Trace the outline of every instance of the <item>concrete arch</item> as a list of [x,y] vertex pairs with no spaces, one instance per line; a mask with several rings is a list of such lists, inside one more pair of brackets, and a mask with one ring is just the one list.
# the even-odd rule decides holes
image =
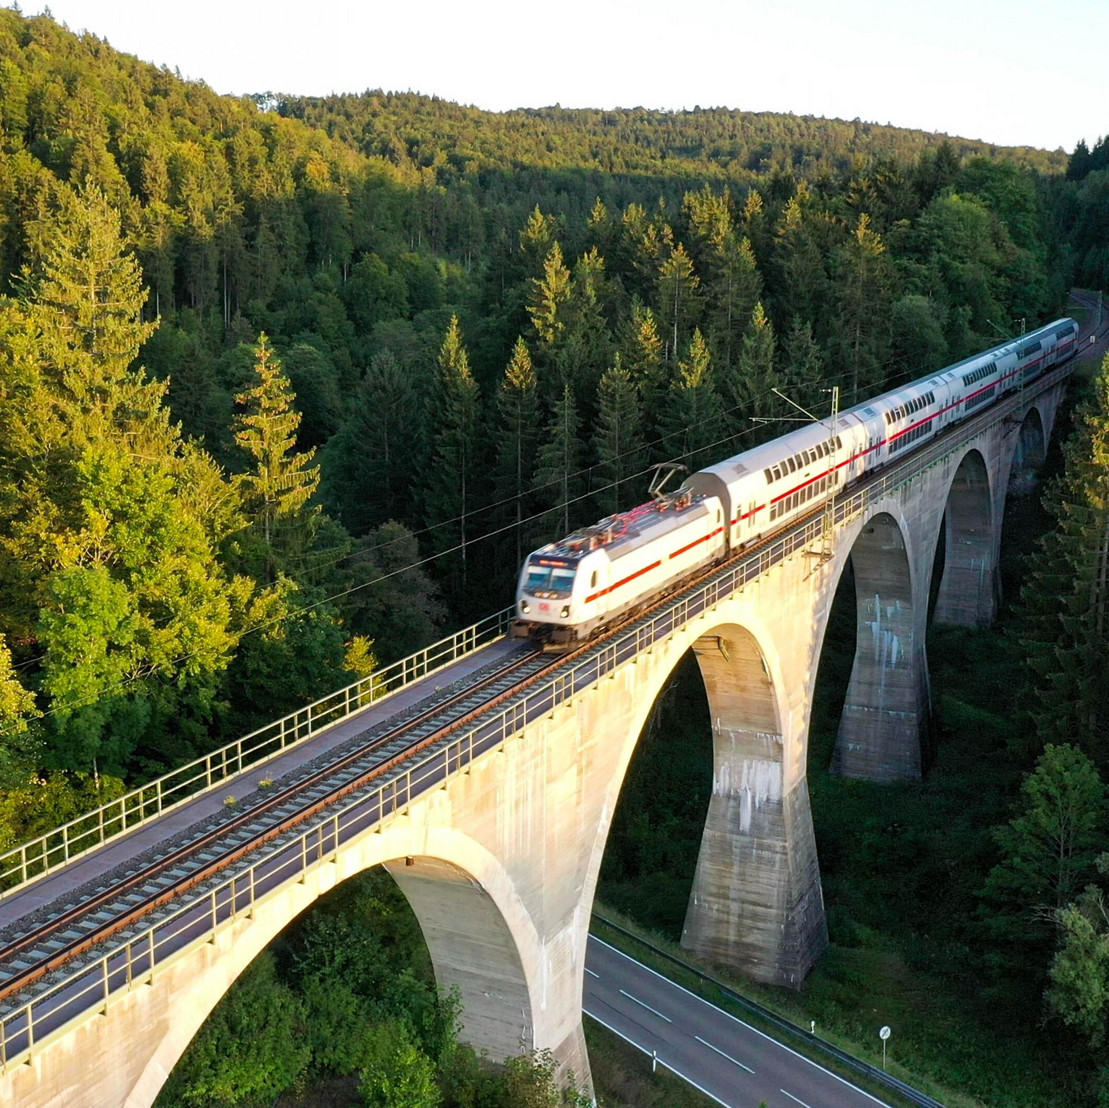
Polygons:
[[[151,1103],[208,1015],[245,968],[292,920],[343,881],[377,864],[386,865],[408,898],[427,942],[438,985],[446,990],[457,984],[463,1001],[462,1037],[497,1059],[535,1049],[535,1000],[542,984],[524,969],[541,965],[541,947],[536,930],[508,872],[487,848],[453,828],[426,828],[402,818],[382,832],[368,834],[332,862],[321,865],[257,910],[253,918],[240,921],[201,951],[202,967],[189,958],[184,975],[175,966],[145,989],[147,1034],[138,1038],[151,1049],[134,1082],[118,1102],[137,1108]],[[151,993],[162,993],[162,1003],[151,1004]]]
[[945,509],[944,568],[933,618],[936,622],[975,627],[988,626],[995,618],[999,594],[997,540],[990,475],[985,459],[977,448],[966,452],[960,461],[949,489]]
[[924,640],[925,597],[921,598],[922,550],[910,551],[906,535],[910,533],[896,514],[879,505],[850,537],[850,556],[856,577],[856,651],[832,760],[832,771],[847,776],[886,781],[919,779],[921,775],[921,738],[930,724],[930,702]]

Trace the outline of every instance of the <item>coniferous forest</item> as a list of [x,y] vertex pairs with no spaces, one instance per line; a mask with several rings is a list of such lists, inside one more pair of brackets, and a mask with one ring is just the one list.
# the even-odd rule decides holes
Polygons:
[[[1000,147],[885,126],[719,109],[487,112],[413,94],[225,97],[41,17],[0,8],[0,849],[11,847],[510,603],[522,554],[561,531],[642,501],[652,462],[704,465],[780,432],[770,420],[791,413],[774,389],[821,413],[835,384],[845,405],[970,354],[1063,313],[1072,286],[1104,290],[1109,272],[1109,139],[1057,153]],[[813,719],[813,801],[833,946],[810,986],[810,1000],[852,1032],[851,984],[885,965],[922,989],[965,1001],[986,1037],[922,1035],[906,1072],[938,1082],[969,1105],[1109,1104],[1109,831],[1105,774],[1109,771],[1109,371],[1084,381],[1054,477],[1011,509],[1003,633],[938,632],[930,643],[939,727],[933,771],[916,795],[828,779],[818,711]],[[430,1104],[541,1104],[555,1097],[543,1058],[501,1076],[515,1092],[480,1092],[482,1068],[456,1050],[451,998],[438,997],[392,892],[372,881],[293,930],[220,1007],[165,1092],[174,1104],[258,1104],[309,1079],[409,1066]],[[618,818],[601,889],[664,932],[679,929],[707,792],[695,673],[666,694],[629,780],[646,818]],[[387,1024],[382,1047],[335,1032],[329,1046],[298,1035],[343,979],[350,1019]],[[257,1057],[220,1061],[210,1045],[261,1010],[275,1037]],[[374,968],[384,944],[414,951],[409,976],[387,983]],[[836,673],[821,673],[825,728],[834,734]],[[327,962],[328,931],[344,936],[350,963]],[[986,657],[990,681],[966,679],[972,660]],[[346,942],[368,912],[384,923]],[[954,1000],[933,1021],[968,1019]],[[392,1102],[365,1077],[366,1103]],[[1055,1060],[1046,1081],[1026,1059]],[[976,1045],[952,1063],[950,1039]]]

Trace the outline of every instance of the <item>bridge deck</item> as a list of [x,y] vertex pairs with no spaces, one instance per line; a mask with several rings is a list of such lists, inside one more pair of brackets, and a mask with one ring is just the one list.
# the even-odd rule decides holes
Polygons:
[[165,853],[167,843],[222,814],[225,797],[232,795],[240,800],[256,791],[258,781],[268,777],[276,780],[355,740],[359,735],[434,699],[439,692],[520,649],[519,644],[502,638],[330,726],[313,737],[247,769],[224,782],[221,787],[201,794],[161,817],[114,838],[82,858],[0,898],[0,932],[17,931],[19,922],[49,911],[51,906],[70,903],[81,889],[134,862],[146,854]]

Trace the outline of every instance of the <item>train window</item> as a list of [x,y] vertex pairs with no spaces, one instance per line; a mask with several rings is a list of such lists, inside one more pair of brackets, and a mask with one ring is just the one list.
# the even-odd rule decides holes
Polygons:
[[764,475],[766,480],[768,484],[771,483],[773,479],[771,470],[767,467],[764,471]]
[[795,470],[795,464],[794,459],[795,458],[791,457],[786,460],[786,464],[789,473],[793,473]]
[[593,571],[591,578],[590,587],[591,589],[596,588],[598,577],[597,571]]

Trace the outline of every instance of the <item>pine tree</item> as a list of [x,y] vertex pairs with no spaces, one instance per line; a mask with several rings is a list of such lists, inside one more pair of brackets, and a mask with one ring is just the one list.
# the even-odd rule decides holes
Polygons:
[[533,484],[536,501],[549,508],[540,519],[537,531],[542,541],[550,541],[554,538],[569,533],[571,519],[582,511],[578,505],[585,483],[583,471],[584,447],[580,437],[580,420],[572,391],[567,384],[552,410],[538,452]]
[[640,405],[636,385],[616,354],[613,365],[604,373],[599,383],[598,414],[594,436],[594,449],[599,463],[598,474],[603,487],[597,498],[601,513],[605,515],[613,513],[626,505],[628,486],[641,471],[645,462]]
[[438,356],[438,371],[432,409],[432,452],[422,496],[424,522],[431,532],[430,544],[436,552],[453,551],[446,565],[441,568],[448,580],[459,586],[464,594],[468,583],[468,517],[476,506],[479,491],[477,445],[479,409],[478,387],[472,375],[457,316],[452,316]]
[[252,458],[252,469],[239,477],[245,507],[262,542],[263,578],[271,584],[279,572],[290,571],[307,552],[312,536],[312,513],[304,510],[320,481],[319,467],[311,465],[316,451],[296,452],[296,437],[301,418],[294,406],[294,395],[264,332],[255,348],[255,386],[236,396],[236,402],[243,410],[236,417],[234,429],[236,443]]

